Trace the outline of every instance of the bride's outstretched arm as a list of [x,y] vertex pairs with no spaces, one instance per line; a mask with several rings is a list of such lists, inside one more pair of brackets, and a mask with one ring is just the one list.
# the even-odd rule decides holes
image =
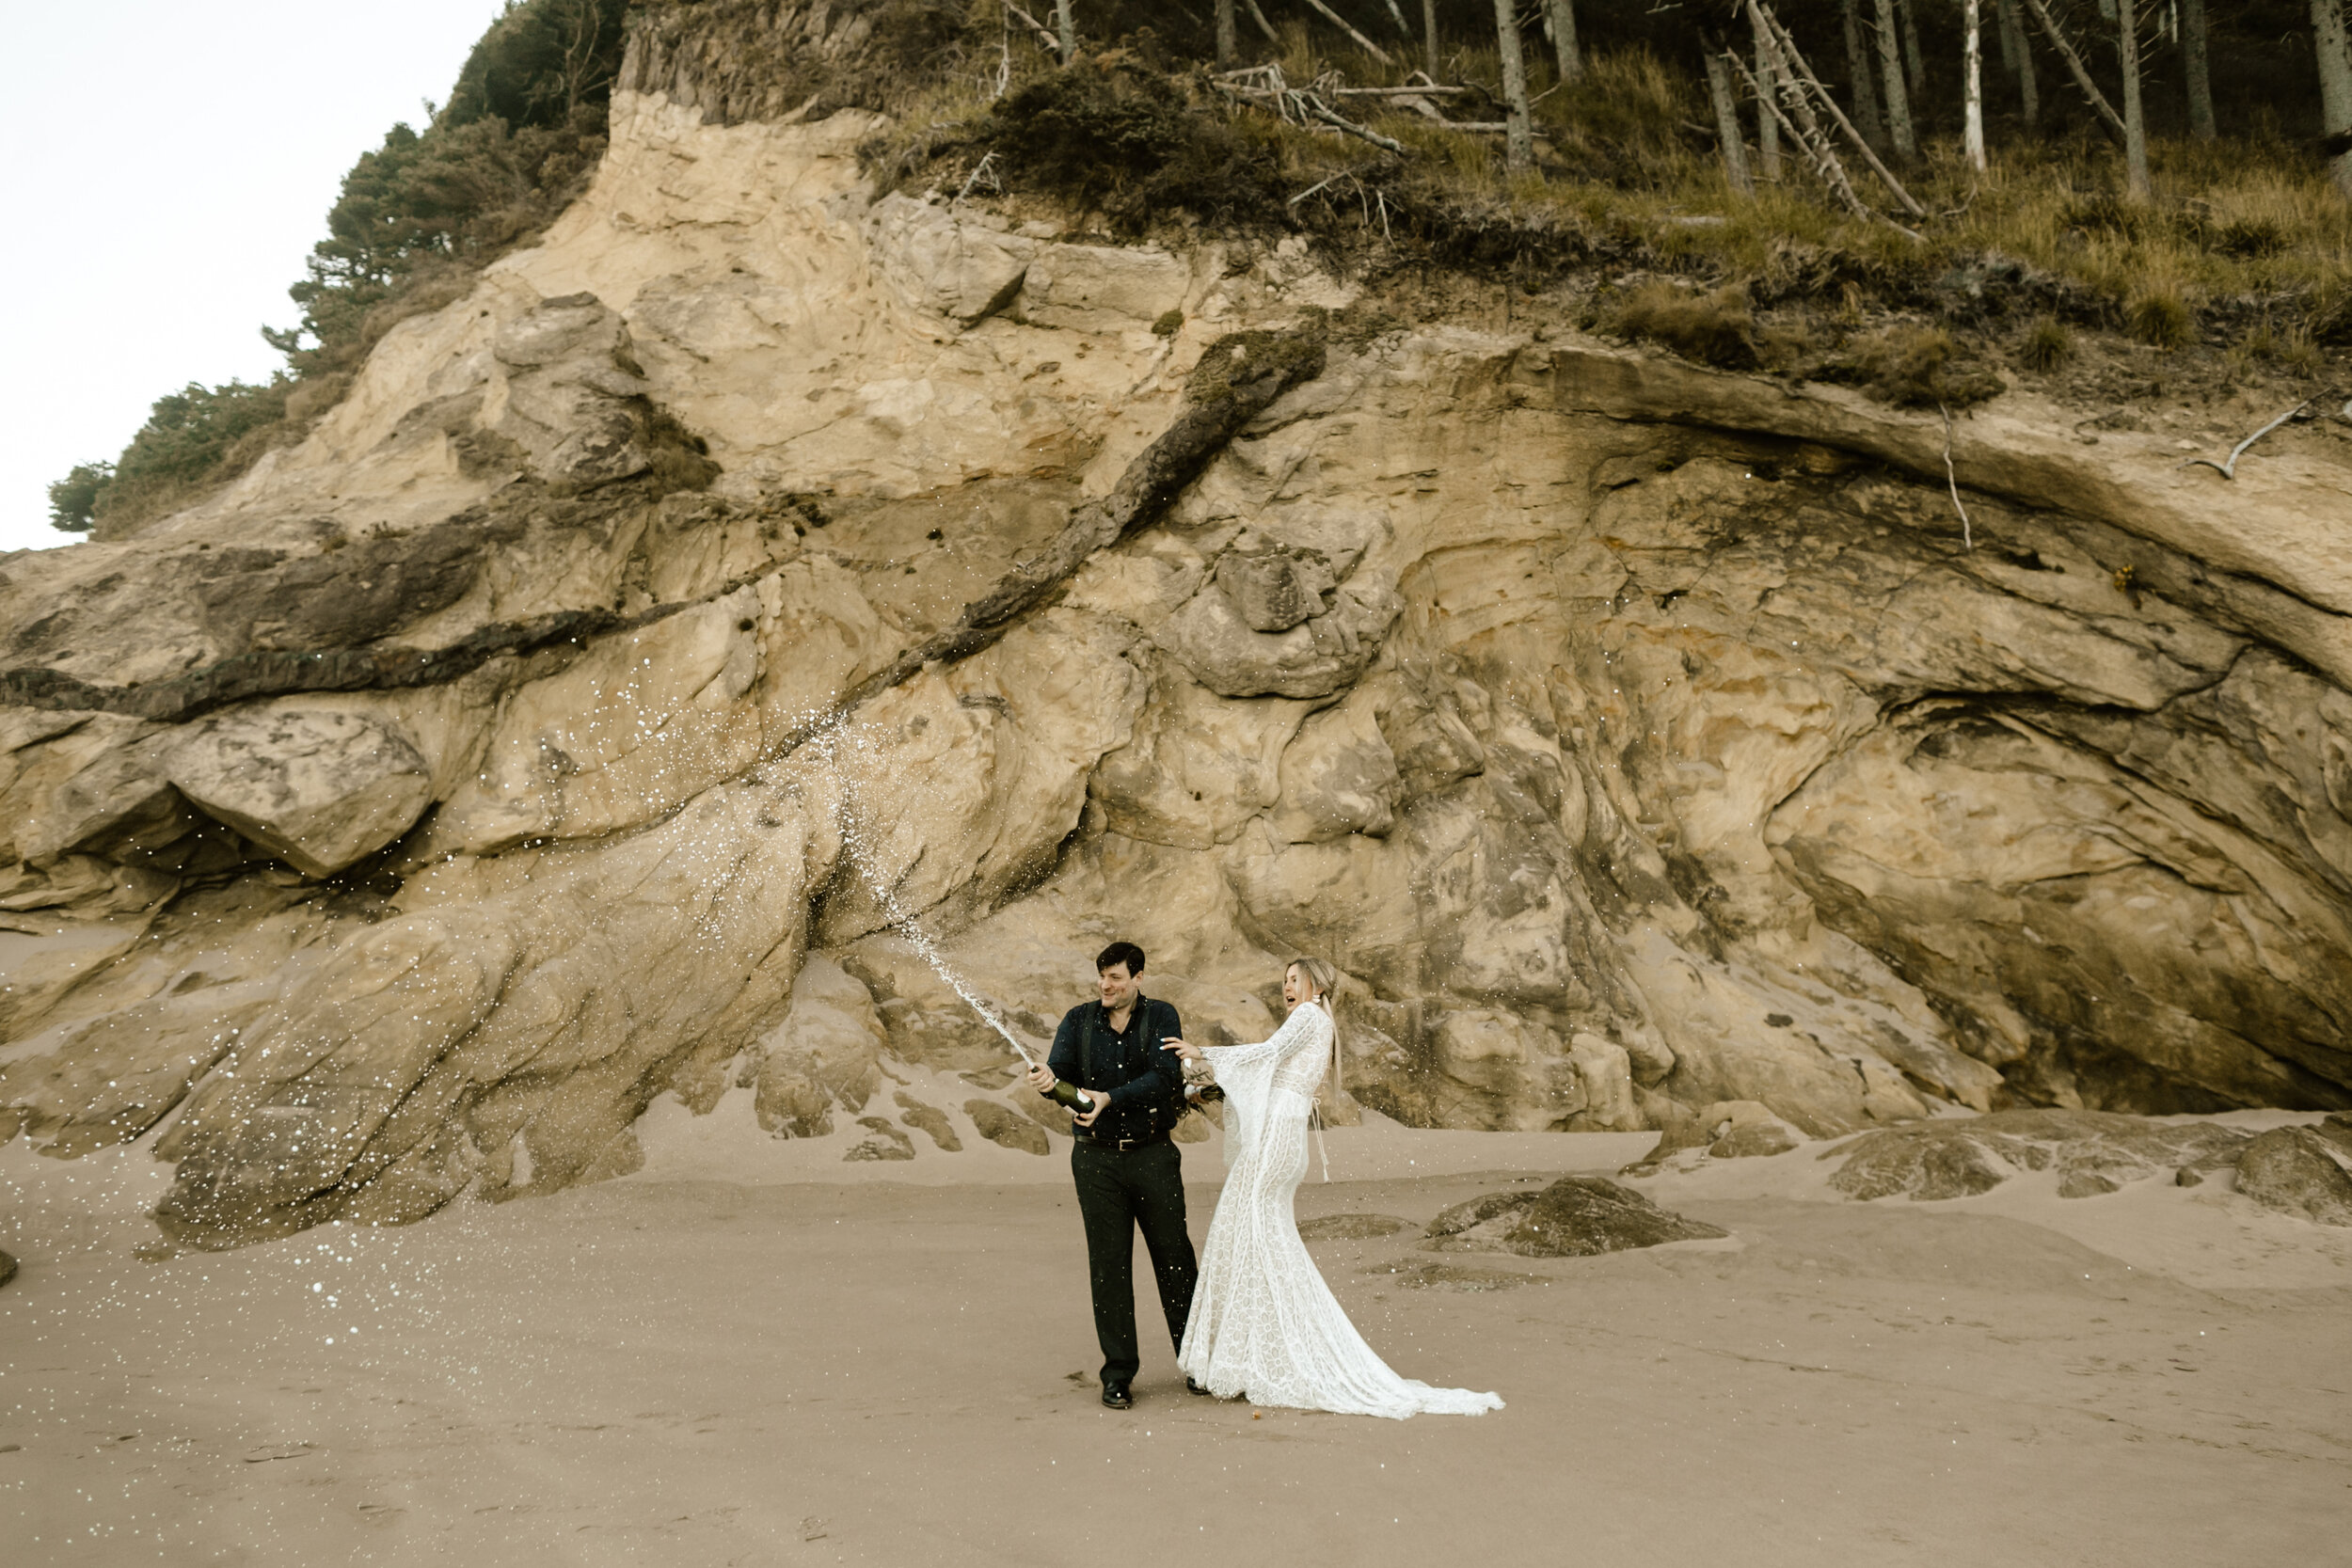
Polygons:
[[1306,1007],[1295,1010],[1274,1035],[1264,1041],[1229,1046],[1199,1046],[1174,1037],[1163,1041],[1163,1049],[1172,1052],[1184,1061],[1203,1061],[1220,1081],[1224,1073],[1284,1055],[1307,1023]]

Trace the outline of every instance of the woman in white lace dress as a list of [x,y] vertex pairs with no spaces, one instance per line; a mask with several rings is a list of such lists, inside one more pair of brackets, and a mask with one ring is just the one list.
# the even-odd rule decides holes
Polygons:
[[1289,966],[1283,986],[1290,1017],[1271,1039],[1257,1044],[1202,1048],[1169,1039],[1165,1048],[1209,1065],[1226,1094],[1229,1173],[1201,1253],[1200,1275],[1179,1359],[1189,1379],[1221,1398],[1245,1395],[1255,1404],[1404,1418],[1418,1414],[1478,1414],[1503,1404],[1496,1394],[1438,1387],[1398,1376],[1367,1345],[1327,1286],[1298,1235],[1292,1201],[1308,1166],[1310,1117],[1325,1076],[1337,1063],[1337,1038],[1328,995],[1337,974],[1324,959],[1305,958]]

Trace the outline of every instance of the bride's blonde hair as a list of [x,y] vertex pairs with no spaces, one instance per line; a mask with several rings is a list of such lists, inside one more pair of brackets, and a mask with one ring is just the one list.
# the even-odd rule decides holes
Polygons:
[[1336,989],[1339,976],[1334,965],[1321,957],[1301,956],[1292,961],[1315,990],[1316,994],[1332,1024],[1331,1056],[1327,1068],[1327,1080],[1334,1088],[1341,1087],[1342,1057],[1336,1017]]

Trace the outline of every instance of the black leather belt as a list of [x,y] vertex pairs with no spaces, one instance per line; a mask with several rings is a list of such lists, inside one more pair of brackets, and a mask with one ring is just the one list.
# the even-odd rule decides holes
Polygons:
[[1088,1134],[1080,1134],[1088,1145],[1115,1151],[1125,1152],[1169,1140],[1168,1132],[1157,1132],[1148,1136],[1115,1140]]

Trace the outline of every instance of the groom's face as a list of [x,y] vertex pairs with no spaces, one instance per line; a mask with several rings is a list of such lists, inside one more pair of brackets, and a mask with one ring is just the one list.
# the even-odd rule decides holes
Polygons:
[[1114,964],[1098,972],[1101,1003],[1107,1011],[1116,1012],[1132,1005],[1136,991],[1137,978],[1124,964]]

